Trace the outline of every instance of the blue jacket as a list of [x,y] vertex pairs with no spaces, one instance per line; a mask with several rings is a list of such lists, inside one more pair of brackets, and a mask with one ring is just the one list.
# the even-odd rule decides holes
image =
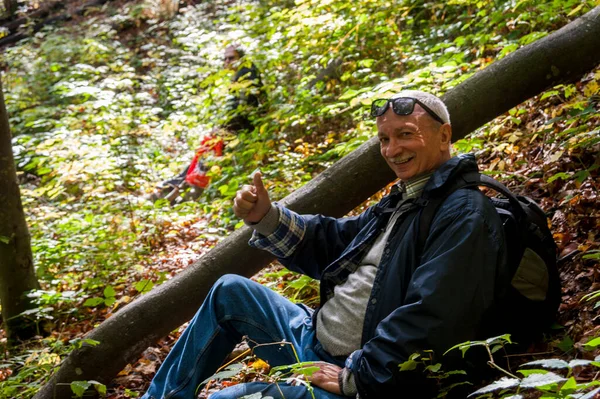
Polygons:
[[[412,379],[399,371],[398,365],[408,359],[411,354],[431,349],[438,357],[455,344],[479,338],[486,338],[495,332],[492,320],[502,287],[508,285],[504,231],[499,216],[490,201],[476,189],[461,189],[450,195],[438,210],[431,226],[431,232],[420,255],[414,245],[418,236],[418,205],[410,206],[402,211],[385,246],[368,305],[362,331],[362,349],[354,352],[346,363],[352,370],[361,399],[396,397],[399,389],[408,389]],[[320,280],[322,304],[333,295],[333,287],[342,282],[357,268],[365,252],[386,226],[390,213],[380,211],[394,205],[395,199],[393,193],[358,216],[338,219],[317,215],[301,215],[305,225],[303,237],[290,255],[279,259],[285,266]],[[432,195],[464,172],[478,169],[473,155],[462,155],[449,160],[436,171],[424,188],[423,197]]]

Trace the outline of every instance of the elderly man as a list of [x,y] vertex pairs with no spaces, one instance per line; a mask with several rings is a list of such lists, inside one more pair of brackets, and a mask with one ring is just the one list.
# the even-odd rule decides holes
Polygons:
[[[456,343],[486,336],[493,331],[490,321],[497,300],[499,276],[504,274],[506,252],[501,222],[494,208],[481,192],[471,189],[458,189],[446,199],[437,212],[425,245],[420,254],[415,247],[418,231],[416,204],[420,198],[444,186],[465,172],[478,169],[471,156],[450,157],[451,128],[448,110],[438,97],[419,91],[403,91],[389,99],[375,101],[370,112],[376,119],[382,155],[400,180],[391,194],[359,216],[337,219],[319,215],[301,215],[271,202],[259,174],[254,175],[253,185],[244,186],[235,197],[234,212],[255,230],[249,245],[272,252],[286,267],[321,280],[321,306],[316,312],[291,302],[268,289],[245,278],[229,275],[220,279],[156,375],[145,398],[193,398],[197,386],[213,373],[237,342],[246,335],[252,343],[275,343],[285,341],[284,345],[259,346],[254,352],[272,365],[290,364],[298,361],[314,361],[320,369],[309,377],[316,398],[396,398],[402,392],[417,398],[419,375],[399,371],[399,367],[412,353],[433,350],[439,355]],[[312,398],[306,387],[255,382],[231,387],[215,394],[211,398],[236,398],[259,392],[265,397],[293,399]]]

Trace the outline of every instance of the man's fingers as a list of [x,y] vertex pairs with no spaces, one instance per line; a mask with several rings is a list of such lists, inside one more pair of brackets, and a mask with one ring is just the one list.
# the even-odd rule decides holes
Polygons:
[[[237,191],[236,198],[250,202],[255,202],[258,200],[258,196],[252,191],[244,189]],[[252,187],[250,186],[243,186],[246,187]]]
[[236,198],[235,205],[239,210],[248,211],[252,210],[254,208],[255,204],[254,202],[250,202],[243,200],[239,200],[239,202]]
[[253,184],[256,189],[256,194],[260,195],[267,192],[265,188],[262,180],[262,176],[261,172],[258,171],[254,174],[253,179]]

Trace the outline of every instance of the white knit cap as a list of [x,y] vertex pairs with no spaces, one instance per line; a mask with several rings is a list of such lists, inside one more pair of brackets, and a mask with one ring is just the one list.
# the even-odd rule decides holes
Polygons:
[[441,99],[434,95],[430,93],[425,92],[416,90],[404,90],[394,94],[391,98],[393,99],[403,97],[416,99],[423,103],[428,107],[446,123],[450,124],[450,116],[446,106]]

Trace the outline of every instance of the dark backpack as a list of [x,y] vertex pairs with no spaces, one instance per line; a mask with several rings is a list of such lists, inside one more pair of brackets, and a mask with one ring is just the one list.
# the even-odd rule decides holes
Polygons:
[[436,211],[449,195],[461,188],[477,189],[481,186],[489,187],[501,194],[506,198],[489,198],[496,209],[502,221],[507,245],[507,261],[511,278],[511,284],[500,297],[498,309],[494,311],[495,319],[490,321],[500,333],[510,332],[516,340],[529,341],[536,338],[553,323],[561,298],[561,289],[559,275],[557,268],[557,248],[547,223],[547,217],[539,206],[530,198],[513,194],[510,190],[496,180],[476,172],[469,172],[460,176],[448,186],[421,199],[422,211],[419,218],[418,253],[422,253]]

